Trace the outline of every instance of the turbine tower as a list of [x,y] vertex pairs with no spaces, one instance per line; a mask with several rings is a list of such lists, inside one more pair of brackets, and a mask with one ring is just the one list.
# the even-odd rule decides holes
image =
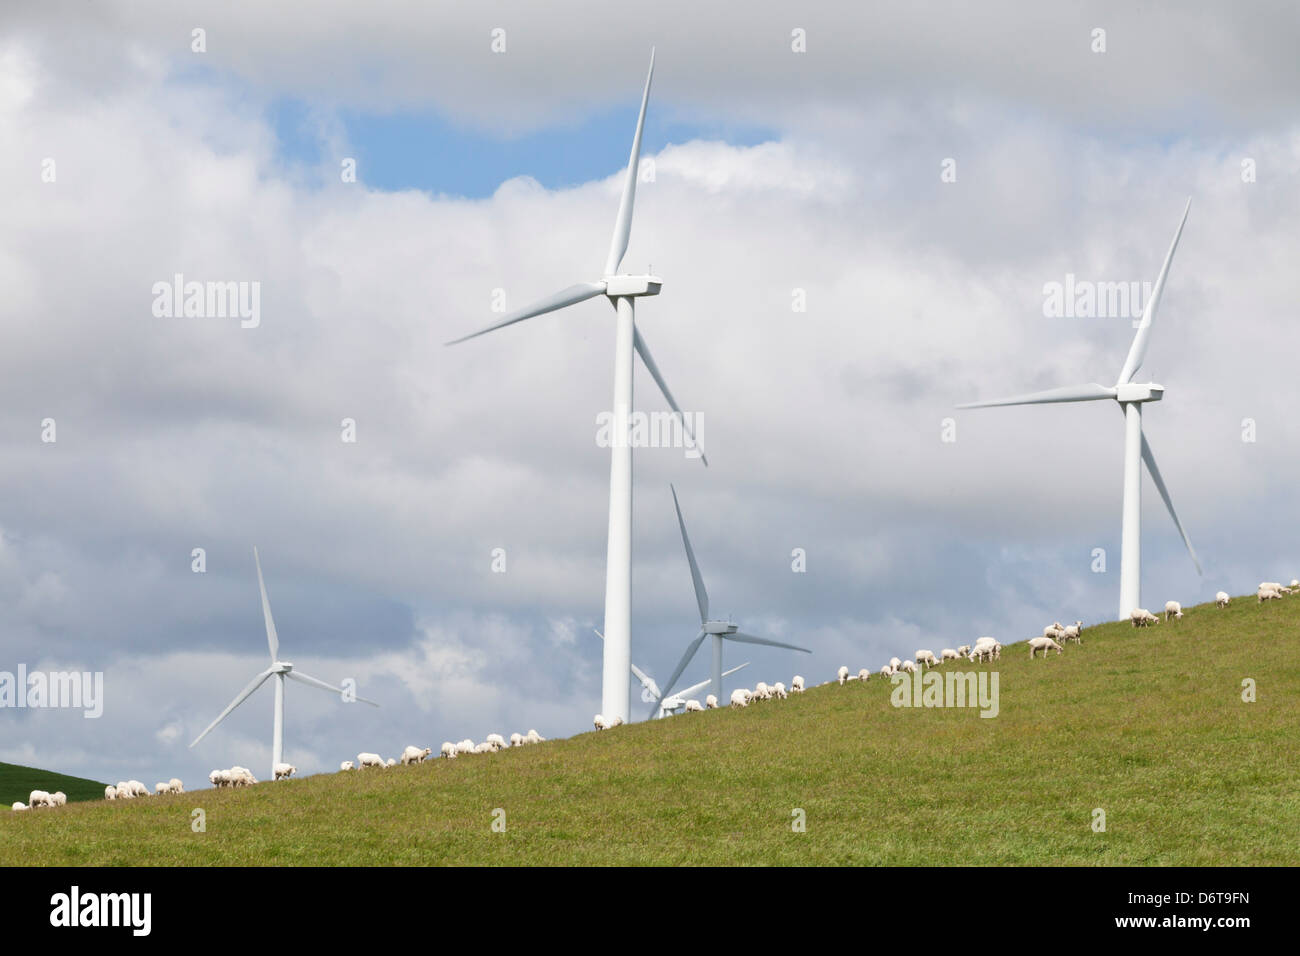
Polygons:
[[1089,401],[1109,399],[1117,402],[1125,417],[1125,444],[1121,554],[1121,576],[1118,619],[1127,619],[1132,611],[1140,606],[1140,545],[1141,462],[1145,465],[1196,567],[1198,575],[1202,573],[1201,565],[1174,507],[1142,428],[1142,405],[1163,399],[1164,387],[1154,383],[1134,383],[1133,378],[1144,362],[1153,323],[1165,285],[1168,272],[1190,208],[1190,197],[1144,311],[1126,360],[1115,385],[1110,387],[1094,383],[1059,388],[1000,399],[957,405],[959,409],[999,406]]
[[808,649],[739,632],[737,625],[729,620],[709,619],[709,600],[689,538],[686,531],[682,514],[674,488],[670,485],[680,529],[692,577],[701,619],[701,628],[697,636],[688,646],[672,675],[664,686],[665,695],[670,693],[675,682],[688,665],[706,637],[712,636],[712,682],[720,702],[723,703],[723,686],[722,679],[725,675],[722,670],[723,642],[727,640],[811,653]]
[[[630,434],[633,382],[633,352],[639,355],[673,411],[681,418],[684,431],[695,449],[699,446],[635,324],[635,299],[659,294],[663,281],[656,275],[626,275],[618,272],[629,243],[643,129],[654,66],[653,48],[614,230],[601,280],[578,283],[513,313],[482,330],[447,343],[453,345],[477,336],[602,295],[607,297],[616,313],[612,439],[605,603],[602,695],[601,714],[629,719],[631,631],[632,465]],[[700,458],[708,466],[701,449]]]
[[[666,695],[662,692],[653,678],[633,663],[630,667],[632,673],[640,683],[643,689],[642,701],[658,703],[658,710],[652,715],[658,719],[674,714],[685,706],[687,698],[712,685],[712,680],[708,679],[679,691]],[[723,677],[728,676],[748,666],[749,661],[723,672]],[[604,636],[599,630],[593,629],[597,636],[604,640]]]
[[[272,768],[270,778],[274,780],[274,767],[282,761],[283,744],[284,682],[286,677],[342,696],[345,692],[343,688],[334,686],[295,669],[293,664],[279,659],[278,639],[260,566],[260,559],[255,546],[254,553],[271,661],[270,667],[258,674],[198,737],[189,745],[191,749],[199,742],[270,677],[275,676],[275,705],[273,723]],[[354,699],[378,707],[377,703],[358,696]]]

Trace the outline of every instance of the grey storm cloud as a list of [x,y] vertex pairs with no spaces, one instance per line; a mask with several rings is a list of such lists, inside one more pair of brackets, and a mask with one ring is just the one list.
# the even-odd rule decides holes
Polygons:
[[[1294,321],[1300,169],[1294,17],[1284,5],[1077,5],[1045,12],[1028,5],[749,4],[743,18],[673,2],[579,18],[579,5],[205,5],[60,3],[4,12],[0,44],[0,408],[0,665],[104,670],[105,716],[6,711],[0,758],[105,778],[204,777],[211,767],[268,762],[271,691],[263,690],[193,752],[185,746],[266,661],[251,547],[259,546],[285,655],[323,679],[353,678],[383,709],[351,708],[298,685],[288,687],[286,755],[306,772],[332,768],[355,753],[536,728],[548,737],[584,730],[597,703],[609,454],[595,443],[596,417],[610,402],[611,309],[598,300],[448,349],[441,343],[486,323],[495,289],[518,305],[584,277],[608,240],[626,147],[620,128],[605,178],[554,191],[522,177],[477,200],[328,182],[283,160],[264,106],[280,96],[310,97],[329,136],[331,110],[431,107],[496,135],[556,125],[633,100],[650,41],[660,49],[652,108],[719,122],[761,122],[775,132],[754,147],[700,139],[664,147],[639,195],[628,264],[653,263],[665,291],[638,311],[639,325],[682,406],[704,416],[709,469],[669,448],[635,454],[634,661],[663,676],[694,632],[696,609],[667,485],[675,483],[716,610],[814,649],[813,657],[749,648],[752,679],[827,678],[841,662],[857,667],[990,633],[1017,640],[1056,618],[1109,618],[1118,586],[1121,419],[1103,405],[954,412],[957,401],[1116,376],[1133,334],[1128,319],[1046,317],[1043,286],[1071,275],[1101,281],[1153,281],[1187,195],[1193,203],[1144,371],[1170,390],[1145,423],[1174,499],[1207,568],[1198,579],[1149,482],[1144,491],[1144,592],[1189,603],[1296,571]],[[152,287],[175,276],[260,283],[262,322],[154,316]],[[193,26],[209,31],[202,70],[186,57]],[[505,25],[511,52],[489,60],[487,31]],[[637,372],[639,407],[662,409],[654,383]],[[789,52],[792,28],[808,30],[808,54]],[[1087,49],[1094,26],[1108,30],[1105,55]],[[1089,569],[1097,547],[1111,556],[1108,574]],[[57,159],[57,182],[39,179],[45,157]],[[357,421],[357,442],[340,441],[343,419]],[[946,157],[956,158],[957,182],[939,180]],[[207,573],[190,571],[196,547],[206,549]],[[807,553],[807,573],[791,572],[793,549]],[[41,442],[43,420],[57,422],[57,443]]]

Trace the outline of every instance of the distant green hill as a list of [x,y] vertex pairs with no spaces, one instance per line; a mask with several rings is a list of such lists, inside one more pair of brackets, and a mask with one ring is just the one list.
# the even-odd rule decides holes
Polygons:
[[26,803],[32,790],[44,790],[48,792],[63,791],[70,802],[96,800],[103,800],[106,784],[35,768],[0,762],[0,810],[8,811],[12,803],[19,801]]
[[[1207,604],[1188,609],[1185,620],[1138,630],[1123,622],[1087,627],[1083,643],[1031,662],[1025,643],[1010,644],[995,664],[951,663],[936,670],[999,672],[999,715],[984,720],[975,709],[894,707],[886,680],[815,687],[790,699],[639,723],[511,750],[392,769],[332,773],[240,790],[204,790],[123,802],[97,802],[23,814],[0,810],[0,865],[41,863],[74,865],[687,864],[1295,865],[1300,862],[1300,594],[1259,606],[1251,594],[1221,610]],[[819,670],[881,666],[878,653],[821,661]],[[922,639],[934,651],[972,641],[973,633]],[[440,739],[385,741],[386,757],[411,742],[438,748]],[[790,682],[791,673],[751,672],[749,679]],[[61,779],[49,774],[26,779],[47,789]],[[1255,681],[1256,701],[1243,701],[1243,679]],[[194,810],[202,808],[206,831],[193,830]],[[491,828],[497,809],[504,811],[505,832]],[[911,657],[916,647],[895,646],[893,652]]]

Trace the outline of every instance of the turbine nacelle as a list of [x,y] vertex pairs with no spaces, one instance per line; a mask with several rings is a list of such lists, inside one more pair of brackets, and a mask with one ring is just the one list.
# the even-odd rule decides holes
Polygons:
[[715,635],[729,635],[738,632],[738,625],[729,621],[707,621],[702,624],[702,629],[706,634]]
[[271,667],[271,673],[283,674],[287,674],[292,671],[294,666],[291,662],[275,661]]
[[616,275],[604,277],[602,281],[605,286],[604,294],[610,298],[651,296],[659,294],[662,286],[662,278],[652,275]]
[[1152,383],[1141,384],[1129,383],[1115,386],[1117,401],[1123,404],[1130,403],[1139,403],[1159,401],[1163,398],[1164,386]]

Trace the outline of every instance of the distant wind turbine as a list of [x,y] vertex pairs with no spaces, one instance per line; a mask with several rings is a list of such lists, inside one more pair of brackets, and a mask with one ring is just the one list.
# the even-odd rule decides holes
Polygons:
[[[294,669],[294,664],[278,659],[278,639],[260,566],[260,560],[256,547],[254,553],[271,661],[270,667],[258,674],[198,737],[189,745],[192,749],[199,742],[270,677],[276,677],[272,757],[272,772],[269,778],[274,779],[274,767],[282,762],[284,701],[284,679],[287,677],[341,696],[345,694],[344,688],[332,685]],[[378,707],[376,702],[356,696],[355,700]]]
[[1142,404],[1162,400],[1165,387],[1152,383],[1132,383],[1144,360],[1154,319],[1163,293],[1168,272],[1190,208],[1189,198],[1160,273],[1147,302],[1136,334],[1116,384],[1109,387],[1094,383],[1060,388],[999,399],[956,405],[960,409],[999,406],[1089,401],[1112,399],[1118,403],[1125,417],[1125,441],[1120,590],[1118,619],[1127,619],[1132,611],[1140,606],[1140,538],[1141,461],[1145,465],[1196,567],[1198,574],[1202,573],[1201,565],[1174,507],[1142,428]]
[[670,485],[683,541],[692,577],[701,619],[701,628],[697,636],[688,646],[672,675],[665,685],[665,693],[670,692],[675,682],[688,665],[706,637],[713,636],[713,652],[712,681],[721,704],[723,700],[723,685],[722,656],[724,640],[782,648],[811,654],[809,649],[739,632],[737,625],[729,621],[709,619],[709,600],[695,556],[685,528],[684,521],[674,488]]
[[[446,344],[450,345],[602,295],[607,297],[617,312],[614,372],[613,414],[604,627],[609,639],[604,642],[601,712],[608,717],[629,718],[631,631],[632,466],[630,432],[632,404],[633,352],[639,355],[673,411],[681,418],[684,431],[695,449],[700,446],[635,325],[634,299],[659,294],[663,281],[656,275],[630,275],[617,273],[629,243],[643,129],[654,66],[653,48],[614,231],[601,279],[573,285],[520,310],[479,331]],[[700,458],[708,466],[701,449]]]
[[[633,663],[630,667],[632,674],[640,681],[646,697],[659,704],[658,710],[651,716],[662,718],[674,713],[685,706],[686,700],[712,684],[711,678],[666,696],[662,693],[654,679]],[[748,666],[749,661],[723,672],[723,677],[728,676]],[[604,636],[599,630],[593,629],[597,636],[604,640]]]

